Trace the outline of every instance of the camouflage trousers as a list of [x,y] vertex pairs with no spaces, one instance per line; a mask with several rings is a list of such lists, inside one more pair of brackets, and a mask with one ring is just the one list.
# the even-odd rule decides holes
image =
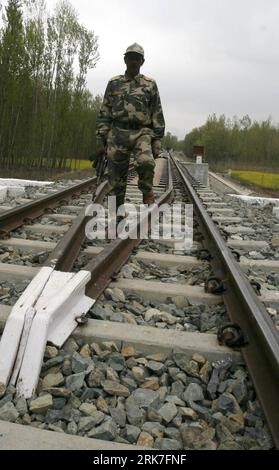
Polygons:
[[153,182],[155,161],[152,152],[151,144],[152,138],[152,129],[144,128],[138,131],[125,130],[117,128],[110,129],[107,141],[107,150],[109,177],[109,195],[115,195],[117,208],[124,203],[126,191],[128,169],[130,160],[131,153],[133,153],[135,161],[134,162],[135,168],[138,174],[138,186],[144,196],[152,191]]

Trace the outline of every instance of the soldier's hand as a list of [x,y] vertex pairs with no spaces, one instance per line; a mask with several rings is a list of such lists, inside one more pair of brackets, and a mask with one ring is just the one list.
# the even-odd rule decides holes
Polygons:
[[95,168],[97,167],[99,160],[100,156],[97,156],[96,154],[94,161],[93,159],[92,167]]
[[104,145],[105,144],[99,143],[97,146],[96,151],[96,155],[99,157],[103,155],[106,151],[106,149]]
[[95,168],[97,167],[99,160],[103,158],[106,150],[105,151],[105,147],[102,145],[97,146],[96,150],[94,154],[90,155],[89,160],[93,161],[92,162],[92,167]]
[[152,151],[154,159],[158,158],[161,152],[161,143],[159,139],[154,139],[152,142]]
[[161,151],[160,149],[155,147],[155,149],[153,146],[152,151],[154,159],[158,158],[161,152]]

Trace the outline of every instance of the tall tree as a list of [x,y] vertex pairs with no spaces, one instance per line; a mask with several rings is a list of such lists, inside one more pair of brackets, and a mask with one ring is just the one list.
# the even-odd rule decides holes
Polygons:
[[20,0],[9,0],[6,9],[6,16],[4,26],[1,37],[0,60],[0,144],[1,159],[10,165],[14,164],[17,145],[23,143],[18,135],[18,131],[22,121],[23,116],[24,94],[25,90],[29,90],[29,85],[28,62],[26,57],[24,28]]
[[65,167],[67,159],[85,157],[90,153],[95,143],[93,126],[100,103],[99,97],[94,98],[86,88],[86,77],[89,69],[95,67],[99,58],[98,49],[98,38],[78,22],[77,14],[69,2],[65,0],[59,2],[52,16],[47,14],[44,0],[9,0],[5,10],[4,20],[0,33],[0,163],[2,167],[15,166],[34,166]]
[[279,140],[279,130],[278,126],[272,124],[271,118],[261,122],[252,121],[248,114],[241,118],[226,119],[224,115],[218,117],[214,114],[209,116],[205,124],[199,128],[193,130],[185,136],[184,147],[187,155],[191,156],[193,145],[204,145],[207,160],[214,165],[222,166],[224,168],[234,167],[251,169],[256,168],[278,168]]

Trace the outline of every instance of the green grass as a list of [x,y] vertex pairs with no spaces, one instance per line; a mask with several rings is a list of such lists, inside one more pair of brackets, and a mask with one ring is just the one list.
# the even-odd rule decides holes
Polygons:
[[92,170],[92,162],[88,160],[67,160],[67,168],[71,169],[72,170]]
[[243,181],[253,184],[266,189],[275,189],[273,190],[279,189],[279,173],[267,173],[255,171],[245,171],[231,170],[231,175],[236,178]]

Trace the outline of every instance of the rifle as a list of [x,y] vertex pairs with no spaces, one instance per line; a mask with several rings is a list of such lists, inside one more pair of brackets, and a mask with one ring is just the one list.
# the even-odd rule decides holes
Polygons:
[[108,162],[106,153],[104,153],[97,159],[96,166],[95,165],[96,170],[97,182],[97,186],[99,185],[105,172]]
[[105,151],[103,154],[99,155],[94,154],[90,155],[89,160],[93,161],[92,162],[92,167],[95,168],[97,179],[97,186],[99,185],[106,169],[108,163],[106,153]]
[[96,191],[104,175],[108,162],[107,158],[106,151],[103,151],[105,152],[99,155],[94,154],[89,157],[89,158],[92,162],[92,167],[95,168],[96,172],[97,180],[96,185],[96,189],[92,196],[92,201],[94,202],[96,195]]

